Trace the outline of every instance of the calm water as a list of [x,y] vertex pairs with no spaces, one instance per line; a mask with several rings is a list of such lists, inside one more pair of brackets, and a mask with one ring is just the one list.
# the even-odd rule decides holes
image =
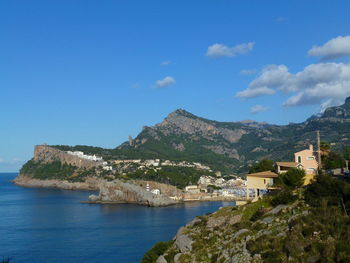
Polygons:
[[84,191],[76,191],[49,189],[35,189],[18,187],[9,182],[17,174],[0,174],[0,259],[8,256],[12,258],[11,263],[32,262],[116,262],[120,263],[139,262],[145,252],[156,242],[169,240],[175,235],[178,228],[196,216],[215,211],[221,206],[232,205],[232,203],[222,202],[199,202],[162,208],[149,208],[130,204],[106,205],[81,204],[92,192]]

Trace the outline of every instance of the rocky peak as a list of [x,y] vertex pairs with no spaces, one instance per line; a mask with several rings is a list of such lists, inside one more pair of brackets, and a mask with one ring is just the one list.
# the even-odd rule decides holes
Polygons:
[[347,97],[344,104],[343,104],[339,106],[331,107],[326,109],[322,117],[323,118],[331,118],[346,119],[350,118],[350,97]]
[[346,98],[345,103],[346,104],[350,104],[350,96]]

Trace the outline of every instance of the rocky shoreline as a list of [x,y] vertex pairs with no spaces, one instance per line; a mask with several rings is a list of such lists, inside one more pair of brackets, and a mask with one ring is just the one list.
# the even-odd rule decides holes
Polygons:
[[54,179],[42,180],[29,177],[31,176],[20,175],[19,176],[15,178],[12,182],[17,185],[19,186],[31,188],[53,188],[69,190],[99,190],[99,185],[101,181],[95,178],[90,178],[88,179],[84,182],[71,182],[64,180],[52,180]]
[[178,203],[178,202],[171,199],[167,196],[163,195],[155,195],[147,191],[142,187],[131,182],[124,182],[117,180],[110,182],[93,177],[88,178],[83,182],[70,182],[66,180],[52,180],[54,179],[42,180],[33,178],[27,175],[20,175],[11,182],[21,187],[38,188],[52,188],[70,190],[92,190],[99,191],[99,195],[90,195],[89,200],[84,203],[108,204],[125,203],[130,203],[156,207],[161,206],[169,206]]

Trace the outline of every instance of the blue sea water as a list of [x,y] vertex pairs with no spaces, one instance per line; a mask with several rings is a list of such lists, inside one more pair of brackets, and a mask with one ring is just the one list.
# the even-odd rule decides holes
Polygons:
[[4,257],[12,257],[11,263],[72,262],[116,262],[120,263],[139,262],[144,254],[155,242],[171,240],[180,226],[184,225],[196,216],[215,211],[221,206],[233,205],[232,203],[224,202],[195,202],[161,208],[151,208],[129,204],[104,205],[84,204],[79,202],[85,201],[92,192],[86,191],[74,191],[54,189],[39,189],[18,187],[10,182],[17,174],[0,174],[0,260]]

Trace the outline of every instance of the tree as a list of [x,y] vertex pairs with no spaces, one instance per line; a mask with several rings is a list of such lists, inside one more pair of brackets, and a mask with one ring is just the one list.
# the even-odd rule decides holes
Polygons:
[[295,189],[300,187],[303,186],[304,182],[305,175],[305,171],[302,169],[294,168],[292,168],[285,173],[280,175],[281,182],[288,188]]
[[274,170],[273,161],[268,159],[264,159],[255,164],[250,168],[249,173],[254,173],[266,171],[272,171]]
[[343,149],[343,153],[344,159],[349,160],[350,158],[350,147],[346,147]]
[[321,141],[320,143],[320,147],[321,155],[323,156],[327,156],[329,153],[331,149],[331,147],[329,143],[327,142]]
[[333,151],[330,151],[328,155],[323,157],[323,160],[322,160],[324,168],[327,170],[332,169],[342,168],[345,166],[345,162],[343,157],[338,153]]

